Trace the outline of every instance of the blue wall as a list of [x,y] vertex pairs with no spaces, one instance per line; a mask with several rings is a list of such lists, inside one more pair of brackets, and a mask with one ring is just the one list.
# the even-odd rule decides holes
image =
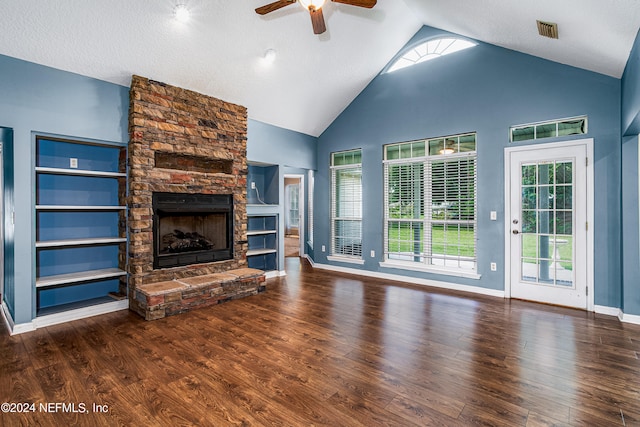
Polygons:
[[639,204],[639,194],[638,135],[640,131],[640,32],[637,36],[625,69],[622,80],[622,134],[627,135],[623,139],[622,190],[622,221],[623,233],[622,237],[623,271],[623,292],[622,307],[625,314],[640,315],[640,251],[640,231],[638,223],[640,219]]
[[[277,200],[279,204],[275,211],[279,216],[278,228],[282,233],[284,229],[284,174],[305,174],[305,198],[304,202],[305,214],[307,211],[309,190],[308,186],[307,171],[316,169],[317,160],[316,155],[317,138],[308,135],[249,119],[248,124],[248,135],[247,158],[249,162],[261,163],[275,166],[275,168],[250,168],[247,182],[249,187],[251,180],[255,180],[257,185],[261,190],[261,197],[267,202]],[[278,269],[284,270],[284,240],[280,238]],[[254,190],[247,188],[247,203],[257,203]],[[272,209],[265,210],[254,206],[249,213],[274,212]],[[308,239],[308,225],[305,220],[304,238]],[[313,249],[307,246],[307,253],[312,254]]]
[[127,128],[128,122],[128,88],[0,55],[0,117],[0,125],[13,129],[14,154],[12,160],[4,165],[13,170],[15,215],[14,240],[15,257],[4,268],[15,270],[14,283],[6,283],[13,288],[7,290],[7,297],[11,299],[8,305],[13,307],[12,314],[16,323],[30,322],[35,315],[34,268],[34,191],[34,142],[36,133],[43,133],[118,142],[128,142]]
[[[30,322],[36,315],[34,232],[35,214],[33,208],[35,201],[34,197],[35,135],[42,134],[127,143],[128,139],[128,109],[129,105],[128,88],[67,72],[0,55],[0,128],[5,127],[1,134],[5,149],[3,154],[5,173],[5,222],[6,286],[5,299],[16,324]],[[266,163],[308,169],[315,168],[316,138],[255,121],[248,120],[248,156],[250,160]],[[15,227],[11,223],[11,214],[15,205]]]
[[316,169],[316,148],[317,138],[308,135],[249,119],[248,122],[248,136],[247,157],[249,161],[266,163],[275,165],[279,165],[305,169]]
[[[509,145],[508,130],[511,125],[584,115],[589,116],[589,134],[595,141],[595,206],[607,206],[596,211],[595,244],[597,251],[595,270],[595,300],[598,305],[619,307],[621,298],[620,225],[621,184],[620,111],[620,80],[541,59],[479,42],[477,47],[388,74],[378,75],[318,139],[318,171],[316,177],[316,246],[329,245],[329,152],[360,147],[363,151],[363,192],[366,216],[363,221],[363,255],[374,249],[379,256],[374,259],[367,256],[363,268],[372,271],[382,271],[502,290],[504,286],[504,148]],[[383,248],[383,205],[382,145],[390,143],[459,133],[477,131],[478,153],[478,271],[482,276],[480,280],[456,278],[398,270],[381,269],[379,265]],[[431,38],[451,34],[438,29],[423,27],[406,46]],[[315,262],[327,263],[326,254],[315,251]],[[488,271],[491,260],[498,262],[498,272]],[[489,221],[491,210],[498,211],[498,221]],[[539,142],[551,142],[559,139],[544,139]]]
[[640,31],[636,36],[635,42],[626,65],[622,80],[622,131],[624,135],[636,135],[640,134]]

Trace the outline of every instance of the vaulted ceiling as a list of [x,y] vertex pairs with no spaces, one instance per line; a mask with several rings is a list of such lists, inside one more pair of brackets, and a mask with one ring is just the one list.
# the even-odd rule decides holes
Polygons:
[[[622,74],[640,23],[640,7],[637,0],[448,0],[380,0],[374,9],[364,9],[327,1],[323,9],[328,31],[318,36],[313,34],[308,13],[295,4],[264,16],[257,15],[253,10],[273,0],[21,0],[3,2],[0,18],[0,54],[6,55],[127,86],[133,73],[244,105],[248,108],[250,118],[315,136],[321,134],[326,128],[424,24],[433,26],[496,45],[619,78]],[[543,38],[537,34],[536,19],[558,23],[560,40]],[[172,18],[176,3],[185,3],[191,12],[190,20],[184,24]],[[267,49],[275,49],[276,59],[270,66],[262,60]]]

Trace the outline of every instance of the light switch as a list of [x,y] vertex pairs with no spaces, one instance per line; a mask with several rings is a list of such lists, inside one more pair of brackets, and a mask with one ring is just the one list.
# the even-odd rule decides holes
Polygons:
[[490,219],[494,221],[497,220],[497,212],[495,211],[491,211],[490,214]]

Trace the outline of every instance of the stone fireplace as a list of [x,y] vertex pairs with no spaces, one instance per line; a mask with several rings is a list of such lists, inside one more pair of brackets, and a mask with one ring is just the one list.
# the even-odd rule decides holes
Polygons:
[[228,260],[233,258],[233,195],[223,195],[172,193],[153,193],[153,231],[154,269],[173,267]]
[[128,253],[120,259],[122,267],[127,266],[130,308],[148,319],[158,318],[184,311],[198,305],[209,305],[264,290],[262,272],[247,269],[246,161],[247,117],[245,108],[194,92],[133,75],[130,92],[129,126],[130,140],[128,153],[129,181],[127,200],[129,208],[128,226],[129,238]]

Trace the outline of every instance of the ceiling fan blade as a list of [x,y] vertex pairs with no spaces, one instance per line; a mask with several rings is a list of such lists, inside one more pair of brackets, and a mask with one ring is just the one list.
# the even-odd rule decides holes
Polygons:
[[367,8],[371,8],[375,6],[377,2],[377,0],[332,0],[333,2],[345,4],[355,6]]
[[255,9],[256,13],[260,15],[264,15],[274,11],[292,4],[296,3],[296,0],[279,0],[261,7]]
[[310,7],[309,10],[311,18],[314,34],[321,34],[325,32],[326,28],[322,10],[321,8],[317,9]]

